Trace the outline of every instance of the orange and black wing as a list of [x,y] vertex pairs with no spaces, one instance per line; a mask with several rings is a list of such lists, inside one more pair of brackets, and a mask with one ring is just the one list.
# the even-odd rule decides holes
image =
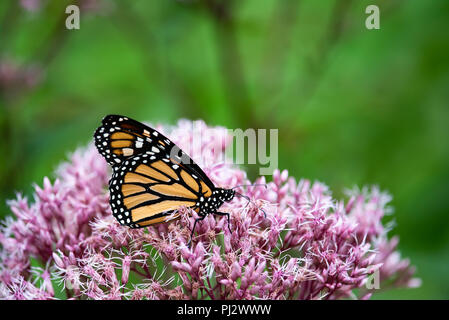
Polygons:
[[145,227],[150,225],[173,220],[179,218],[178,210],[182,205],[198,212],[200,204],[199,199],[202,197],[206,198],[212,195],[212,190],[202,179],[181,163],[174,162],[167,156],[160,157],[148,152],[126,159],[120,169],[115,171],[109,185],[110,193],[110,203],[113,214],[120,224],[134,228]]
[[156,157],[164,157],[168,155],[174,163],[181,163],[202,180],[213,190],[214,185],[200,167],[183,151],[177,146],[172,141],[156,130],[145,125],[137,121],[121,115],[108,115],[102,120],[102,124],[95,132],[94,137],[96,146],[99,152],[113,168],[115,172],[121,167],[124,161],[139,154],[150,152]]

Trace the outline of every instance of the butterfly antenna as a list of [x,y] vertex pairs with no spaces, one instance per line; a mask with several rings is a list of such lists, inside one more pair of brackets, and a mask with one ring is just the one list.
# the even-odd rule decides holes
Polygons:
[[[240,187],[249,186],[264,186],[267,190],[267,184],[250,184],[248,185],[239,185],[232,188],[233,189]],[[236,192],[235,191],[235,195],[238,196],[243,197],[248,200],[248,201],[245,207],[246,208],[251,201],[249,197],[240,193]],[[267,217],[266,212],[262,209],[260,207],[260,209],[264,214],[265,218]]]
[[249,202],[250,200],[250,198],[249,197],[238,192],[235,192],[235,195],[241,197],[242,197],[248,200]]
[[[244,208],[246,208],[251,201],[249,197],[245,195],[241,194],[237,192],[236,193],[235,192],[236,196],[244,197],[244,198],[248,200],[248,201]],[[266,220],[267,216],[267,215],[265,211],[261,208],[258,209],[260,210],[264,213],[264,217]]]
[[235,195],[241,197],[245,198],[248,202],[247,203],[245,206],[245,209],[251,201],[249,197],[238,192],[235,192]]

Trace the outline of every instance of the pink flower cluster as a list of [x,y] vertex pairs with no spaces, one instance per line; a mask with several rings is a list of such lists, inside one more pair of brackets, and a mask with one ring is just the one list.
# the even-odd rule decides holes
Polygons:
[[[256,180],[257,186],[241,187],[237,190],[251,199],[237,198],[223,205],[222,210],[231,213],[230,232],[225,217],[209,215],[197,225],[191,247],[187,246],[196,213],[181,207],[181,219],[169,223],[133,230],[120,226],[110,212],[107,187],[110,170],[106,163],[93,146],[74,152],[70,161],[59,168],[54,183],[45,177],[43,188],[35,186],[34,203],[19,195],[9,205],[16,218],[8,217],[0,229],[0,299],[52,299],[56,298],[81,299],[314,299],[367,298],[378,289],[367,285],[377,275],[380,285],[414,287],[419,285],[419,279],[412,278],[414,271],[407,260],[402,260],[396,250],[397,238],[387,239],[387,230],[380,222],[388,209],[389,196],[375,188],[351,191],[347,203],[333,199],[327,187],[321,183],[302,180],[298,182],[285,171],[275,171],[271,182],[266,183],[264,176]],[[184,150],[199,156],[193,157],[217,186],[228,188],[243,184],[250,184],[244,171],[221,159],[230,139],[225,128],[209,128],[202,122],[182,121],[166,134]],[[201,144],[195,144],[192,138],[201,135]],[[158,127],[164,133],[168,128]]]

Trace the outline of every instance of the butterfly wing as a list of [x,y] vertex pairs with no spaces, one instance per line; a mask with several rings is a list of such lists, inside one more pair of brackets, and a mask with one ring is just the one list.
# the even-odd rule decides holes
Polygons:
[[114,169],[120,167],[123,161],[135,155],[149,150],[158,143],[157,136],[153,135],[151,130],[142,124],[123,116],[115,115],[108,115],[102,120],[102,124],[96,131],[94,135],[96,147],[100,153]]
[[143,227],[179,218],[177,211],[182,205],[198,212],[200,204],[198,198],[212,196],[212,189],[208,187],[204,181],[193,173],[189,168],[181,163],[173,162],[171,158],[164,156],[157,156],[148,152],[130,158],[124,161],[120,169],[114,172],[109,186],[110,192],[110,203],[113,214],[121,224],[134,228]]
[[108,115],[102,120],[102,124],[96,131],[94,135],[95,143],[98,150],[115,171],[120,167],[125,160],[136,155],[151,152],[158,156],[162,156],[168,154],[172,161],[176,163],[181,163],[191,171],[195,175],[201,178],[210,188],[215,189],[214,185],[200,167],[183,151],[169,139],[159,132],[135,120],[119,115]]
[[200,198],[211,196],[215,186],[197,164],[184,152],[171,141],[159,132],[141,123],[123,116],[115,115],[108,115],[103,119],[102,124],[96,131],[94,135],[97,148],[114,170],[113,175],[109,183],[111,207],[113,214],[122,225],[127,225],[134,228],[146,226],[179,218],[177,211],[182,205],[198,211]]

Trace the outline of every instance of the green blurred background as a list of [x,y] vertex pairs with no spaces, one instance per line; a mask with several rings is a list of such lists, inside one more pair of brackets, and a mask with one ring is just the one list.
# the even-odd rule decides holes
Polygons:
[[[322,181],[329,185],[336,198],[342,198],[344,188],[376,184],[393,195],[394,216],[386,218],[397,223],[391,234],[400,235],[400,250],[417,268],[417,275],[424,281],[419,289],[395,290],[375,295],[377,299],[449,299],[449,293],[449,138],[449,0],[322,1],[264,0],[130,1],[1,0],[0,5],[0,184],[1,216],[11,215],[5,203],[18,191],[31,196],[33,183],[42,184],[43,177],[51,173],[70,151],[87,144],[103,116],[110,113],[124,114],[143,121],[173,124],[180,118],[203,119],[210,125],[221,125],[230,128],[279,128],[279,167],[296,177]],[[79,4],[82,9],[80,30],[67,30],[65,9],[68,4]],[[367,30],[365,7],[376,3],[380,9],[380,30]],[[249,176],[255,178],[256,168],[248,167]]]

